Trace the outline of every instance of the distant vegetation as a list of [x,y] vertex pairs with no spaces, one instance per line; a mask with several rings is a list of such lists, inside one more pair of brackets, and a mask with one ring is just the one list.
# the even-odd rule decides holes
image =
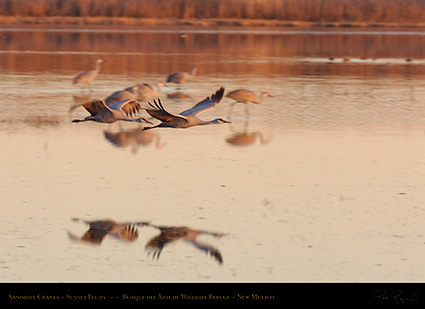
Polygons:
[[109,17],[146,18],[161,19],[165,18],[184,19],[256,19],[294,21],[315,22],[319,23],[334,22],[403,23],[425,23],[425,0],[0,0],[0,16],[31,17],[48,17],[57,16],[80,17]]

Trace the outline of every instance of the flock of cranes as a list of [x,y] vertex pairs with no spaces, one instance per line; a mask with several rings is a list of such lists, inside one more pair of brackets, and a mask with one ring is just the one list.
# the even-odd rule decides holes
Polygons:
[[[143,109],[152,117],[160,121],[157,125],[149,127],[144,127],[144,130],[160,127],[177,128],[187,128],[199,125],[231,123],[229,121],[219,118],[207,121],[198,118],[198,115],[213,108],[221,101],[224,96],[225,88],[222,87],[210,96],[197,103],[191,108],[184,111],[178,114],[170,113],[164,108],[160,99],[149,102],[147,107],[142,108],[140,102],[144,102],[161,94],[161,88],[166,85],[161,82],[154,86],[147,84],[139,84],[115,92],[103,99],[101,98],[92,100],[78,106],[82,106],[91,114],[83,119],[74,119],[73,122],[77,122],[92,121],[106,123],[113,123],[117,121],[125,121],[154,124],[144,117],[132,118],[133,115]],[[258,96],[252,91],[244,89],[238,89],[227,93],[226,97],[233,99],[236,103],[240,102],[246,104],[250,103],[259,104],[263,97],[273,97],[266,92],[262,92]],[[99,73],[101,64],[104,60],[98,59],[94,70],[83,72],[76,76],[73,81],[74,84],[85,84],[90,85]],[[168,75],[166,82],[179,85],[193,79],[197,74],[197,68],[193,67],[190,72],[178,72]],[[246,112],[248,115],[248,110],[246,107]]]
[[[73,122],[79,122],[92,121],[104,123],[113,123],[117,121],[126,121],[152,124],[152,126],[144,127],[143,131],[159,127],[178,128],[187,128],[200,125],[231,123],[223,118],[218,118],[211,120],[202,120],[197,116],[213,108],[225,97],[235,100],[232,106],[237,103],[243,103],[246,107],[248,103],[260,104],[263,97],[273,97],[264,91],[258,95],[251,91],[244,89],[239,89],[228,92],[225,96],[225,88],[221,87],[211,95],[188,109],[176,114],[167,111],[158,97],[161,93],[163,87],[167,86],[161,82],[153,86],[146,84],[138,84],[115,92],[107,97],[95,99],[85,103],[72,106],[71,110],[82,105],[90,115],[82,119],[74,119]],[[148,222],[125,222],[119,223],[112,220],[101,220],[89,221],[74,219],[74,221],[81,221],[90,227],[81,237],[68,232],[70,239],[100,245],[106,236],[110,236],[120,240],[128,242],[135,241],[139,235],[139,227],[148,226],[156,229],[160,232],[146,243],[145,248],[153,258],[159,259],[162,251],[167,244],[183,241],[206,253],[214,258],[219,264],[223,264],[223,258],[219,250],[210,244],[199,240],[199,235],[207,235],[219,238],[225,234],[193,229],[186,226],[163,226],[153,225]],[[98,59],[94,70],[81,73],[73,80],[73,84],[84,84],[89,87],[99,73],[102,60]],[[197,68],[192,68],[191,72],[178,72],[168,75],[165,83],[174,83],[179,86],[195,77],[197,73]],[[144,117],[132,118],[137,114],[143,109],[152,117],[161,122],[155,125]],[[114,136],[108,133],[107,137],[114,141]],[[142,107],[141,102],[147,102],[146,106]],[[249,139],[258,137],[255,135]],[[154,98],[152,102],[147,101]]]

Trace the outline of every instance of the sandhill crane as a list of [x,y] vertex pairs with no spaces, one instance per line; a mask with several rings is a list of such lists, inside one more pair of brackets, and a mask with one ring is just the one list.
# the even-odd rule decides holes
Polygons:
[[73,84],[86,84],[90,85],[93,80],[95,79],[98,74],[99,73],[101,64],[104,61],[101,59],[97,59],[96,62],[96,66],[94,70],[83,72],[77,75],[73,80]]
[[[229,118],[231,114],[230,109],[234,104],[238,103],[242,103],[247,104],[250,103],[259,104],[261,103],[263,98],[266,97],[272,97],[269,93],[265,92],[261,92],[258,96],[255,92],[249,90],[243,89],[239,89],[228,92],[225,97],[228,97],[236,101],[229,108]],[[246,104],[245,106],[245,111],[247,115],[249,112]]]
[[157,96],[161,95],[161,88],[165,85],[160,82],[154,86],[144,83],[125,88],[126,89],[116,91],[104,99],[107,105],[113,104],[112,103],[127,99],[135,99],[141,101],[146,101],[151,98]]
[[171,82],[177,84],[181,84],[186,82],[190,80],[194,77],[196,76],[197,72],[198,69],[195,67],[193,67],[190,73],[186,72],[176,72],[169,75],[168,76],[166,82]]
[[249,103],[259,104],[262,102],[262,98],[265,97],[272,97],[269,93],[265,92],[261,92],[259,96],[254,92],[249,90],[243,89],[236,89],[238,90],[234,90],[227,93],[226,97],[228,97],[236,101],[237,102],[248,104]]
[[160,230],[160,234],[151,239],[146,245],[145,249],[151,251],[147,254],[152,254],[152,257],[158,259],[163,249],[167,244],[181,240],[188,242],[196,247],[196,248],[201,250],[212,256],[221,264],[223,263],[223,259],[220,251],[211,245],[210,244],[198,241],[197,237],[201,235],[209,235],[218,238],[220,238],[226,234],[222,233],[217,233],[199,230],[191,229],[185,226],[181,227],[173,227],[161,226],[149,225]]
[[104,99],[105,103],[108,105],[112,104],[119,101],[131,99],[137,100],[137,96],[134,94],[128,91],[124,90],[120,90],[113,93]]
[[158,104],[154,99],[154,104],[148,103],[153,108],[147,108],[146,111],[153,117],[158,119],[163,122],[153,127],[145,127],[144,130],[159,127],[182,128],[186,128],[198,125],[216,124],[225,123],[231,123],[228,121],[226,121],[221,118],[219,118],[209,121],[205,121],[198,118],[197,115],[208,110],[212,108],[219,103],[223,96],[224,92],[224,88],[222,86],[219,90],[210,97],[208,97],[191,108],[182,112],[179,114],[172,114],[166,111],[163,107],[160,100],[158,98]]
[[91,115],[83,119],[75,119],[71,122],[96,121],[96,122],[109,123],[113,123],[120,120],[123,121],[135,122],[144,123],[152,123],[144,118],[130,118],[127,116],[131,116],[140,110],[140,103],[136,100],[125,100],[114,103],[110,105],[106,105],[103,99],[96,99],[81,105],[91,114]]
[[120,240],[127,241],[135,241],[138,237],[138,231],[136,226],[140,226],[139,227],[150,224],[147,222],[128,222],[118,223],[112,220],[103,220],[89,221],[73,218],[72,221],[81,221],[84,223],[89,225],[89,230],[85,232],[83,236],[79,237],[69,232],[68,231],[68,235],[72,240],[89,242],[96,244],[101,244],[106,235],[112,236]]
[[135,85],[124,89],[124,90],[129,92],[136,96],[137,99],[141,101],[146,101],[153,97],[157,97],[161,94],[162,90],[161,88],[165,86],[163,82],[159,82],[154,86],[152,86],[146,83],[140,84]]
[[191,98],[191,96],[184,92],[179,91],[175,91],[171,93],[167,93],[167,98],[169,99],[176,100],[180,100],[187,99]]

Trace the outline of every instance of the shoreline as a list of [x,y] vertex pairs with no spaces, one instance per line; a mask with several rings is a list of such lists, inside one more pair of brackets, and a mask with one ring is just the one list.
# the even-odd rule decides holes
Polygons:
[[389,23],[367,22],[317,22],[295,21],[272,20],[250,19],[173,19],[169,18],[165,19],[134,18],[120,17],[83,17],[57,16],[39,17],[17,16],[0,16],[0,24],[4,26],[28,25],[83,26],[181,26],[204,27],[276,27],[313,28],[425,28],[425,22],[421,23]]

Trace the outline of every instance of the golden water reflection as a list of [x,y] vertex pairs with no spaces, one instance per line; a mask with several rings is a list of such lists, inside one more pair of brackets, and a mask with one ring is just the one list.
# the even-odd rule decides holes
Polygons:
[[[76,30],[63,32],[44,27],[32,29],[21,29],[17,31],[5,28],[1,29],[0,49],[2,53],[0,60],[0,69],[10,72],[47,72],[53,63],[53,70],[60,72],[74,72],[89,69],[82,64],[87,63],[93,64],[99,55],[108,62],[103,65],[102,70],[105,74],[125,74],[137,72],[160,72],[165,75],[176,71],[189,70],[191,66],[196,64],[200,75],[229,74],[233,72],[246,73],[254,72],[258,75],[284,74],[289,75],[313,75],[318,74],[372,77],[390,76],[394,74],[409,75],[424,75],[424,70],[415,66],[405,66],[407,60],[422,62],[424,53],[425,37],[422,31],[366,31],[346,30],[294,31],[290,29],[279,29],[268,32],[243,31],[237,32],[215,29],[210,32],[191,32],[182,38],[181,33],[184,29],[169,31],[151,31],[140,29],[124,32],[106,31],[102,28],[85,31]],[[274,60],[274,64],[257,60],[259,56]],[[310,64],[319,61],[329,64],[314,68]],[[218,60],[213,64],[205,61],[212,56]],[[293,59],[304,59],[303,63],[294,64]],[[85,62],[81,61],[81,53],[84,53]],[[366,64],[359,67],[358,63]]]

